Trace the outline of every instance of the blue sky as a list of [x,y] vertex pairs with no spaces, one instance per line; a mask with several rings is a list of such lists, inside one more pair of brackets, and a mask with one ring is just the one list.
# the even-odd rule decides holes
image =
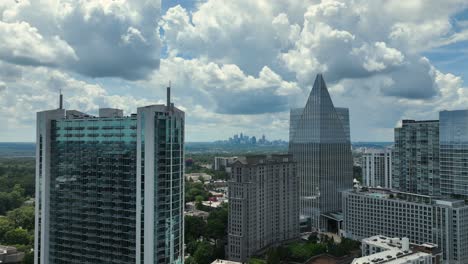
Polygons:
[[174,103],[187,113],[187,141],[209,141],[223,139],[241,131],[251,135],[266,134],[269,138],[288,139],[289,109],[304,105],[316,74],[323,73],[335,105],[350,108],[352,141],[392,141],[393,129],[401,119],[435,119],[439,110],[467,108],[468,102],[467,80],[468,76],[468,4],[465,0],[438,1],[434,0],[395,1],[335,0],[262,0],[145,1],[105,0],[83,1],[47,0],[41,1],[6,0],[0,3],[0,100],[0,141],[34,141],[35,112],[56,107],[58,89],[64,90],[66,108],[95,113],[99,107],[120,107],[129,115],[142,105],[165,102],[165,86],[172,80]]
[[[427,57],[431,60],[436,67],[442,71],[452,73],[456,75],[461,76],[464,80],[468,80],[468,41],[465,40],[452,44],[440,47],[438,47],[423,53]],[[463,30],[464,28],[459,25],[458,22],[468,21],[468,10],[466,9],[454,14],[451,20],[455,28],[458,32]]]

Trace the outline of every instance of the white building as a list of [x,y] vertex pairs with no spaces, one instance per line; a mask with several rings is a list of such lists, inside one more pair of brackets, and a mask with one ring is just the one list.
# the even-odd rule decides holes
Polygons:
[[392,149],[387,149],[377,150],[371,149],[373,150],[367,150],[362,156],[363,186],[376,187],[391,188],[392,184]]
[[362,257],[354,259],[353,264],[377,264],[381,263],[390,264],[434,264],[436,261],[436,257],[428,251],[437,246],[430,244],[425,244],[421,246],[417,245],[414,245],[410,248],[409,238],[390,238],[383,236],[373,236],[362,240]]
[[234,261],[224,260],[217,259],[210,264],[243,264],[240,262],[236,262]]
[[196,182],[201,182],[203,179],[203,182],[209,182],[212,178],[212,176],[208,174],[204,173],[187,173],[189,174],[185,174],[185,176],[186,180],[190,180]]

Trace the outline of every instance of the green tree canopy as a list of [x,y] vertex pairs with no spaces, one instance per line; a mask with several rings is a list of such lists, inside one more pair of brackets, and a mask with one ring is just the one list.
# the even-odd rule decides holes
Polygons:
[[8,245],[28,245],[32,243],[32,237],[28,232],[27,230],[21,228],[17,228],[6,232],[4,236],[4,243]]
[[185,241],[187,245],[190,241],[194,241],[205,235],[206,229],[206,224],[202,217],[189,216],[185,216]]
[[0,215],[4,215],[8,211],[19,207],[23,204],[26,199],[24,195],[24,189],[19,185],[15,185],[11,191],[12,192],[0,192]]
[[215,249],[213,245],[206,241],[202,241],[201,243],[200,241],[193,255],[193,257],[195,261],[195,263],[200,264],[210,264],[215,259],[214,257]]
[[33,206],[23,206],[21,207],[8,212],[7,214],[7,218],[13,223],[14,223],[15,228],[21,227],[28,230],[34,230],[34,218],[35,210]]
[[212,211],[208,217],[207,222],[207,234],[210,238],[217,239],[221,239],[225,238],[226,234],[228,219],[228,209],[227,204],[223,204],[222,206],[217,208]]
[[8,218],[4,217],[0,217],[0,243],[2,243],[4,239],[4,237],[6,233],[14,228],[14,225]]

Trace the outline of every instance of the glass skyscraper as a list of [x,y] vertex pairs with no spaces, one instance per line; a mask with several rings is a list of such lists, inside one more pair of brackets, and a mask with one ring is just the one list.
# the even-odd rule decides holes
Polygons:
[[335,108],[328,92],[327,87],[321,74],[318,74],[307,102],[304,108],[291,109],[290,122],[290,140],[289,151],[297,164],[297,171],[300,181],[300,211],[301,217],[310,219],[312,227],[318,229],[327,229],[327,221],[324,214],[337,212],[341,211],[341,191],[352,188],[353,173],[353,164],[351,150],[349,126],[349,111],[345,108]]
[[401,127],[395,128],[395,142],[392,167],[393,173],[393,180],[392,184],[394,188],[403,192],[410,192],[425,195],[440,196],[439,153],[439,120],[433,120],[418,121],[412,120],[403,120]]
[[184,182],[183,175],[184,113],[170,104],[166,105],[156,105],[138,108],[137,114],[125,117],[120,109],[100,109],[99,118],[73,110],[58,109],[37,113],[36,187],[35,264],[81,263],[170,263],[183,263],[183,226]]
[[458,110],[454,111],[443,111],[439,113],[440,123],[440,174],[442,191],[443,195],[448,196],[452,195],[467,199],[468,197],[468,110]]

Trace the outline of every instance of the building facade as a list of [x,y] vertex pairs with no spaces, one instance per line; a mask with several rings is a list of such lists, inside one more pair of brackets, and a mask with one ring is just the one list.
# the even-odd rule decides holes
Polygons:
[[389,237],[407,237],[411,243],[422,244],[428,242],[438,245],[443,254],[443,260],[450,264],[459,264],[468,263],[468,207],[463,200],[437,200],[430,196],[406,193],[382,189],[368,189],[364,188],[346,191],[343,194],[344,236],[358,240],[377,235],[381,235]]
[[439,165],[439,121],[435,120],[423,121],[403,120],[401,127],[395,128],[395,142],[392,168],[393,172],[392,179],[393,188],[403,192],[408,192],[425,195],[441,196]]
[[369,150],[362,154],[362,164],[363,186],[374,187],[392,188],[392,149],[388,149],[376,150]]
[[232,164],[232,174],[228,183],[229,191],[228,251],[227,249],[228,259],[232,261],[246,262],[250,256],[269,247],[299,237],[299,198],[298,194],[299,182],[296,172],[296,166],[289,155],[274,155],[272,156],[253,156],[245,158],[240,158]]
[[215,157],[214,160],[213,169],[215,170],[231,172],[229,166],[238,158],[236,157]]
[[440,173],[442,194],[446,196],[454,196],[466,199],[468,198],[468,110],[458,110],[456,111],[443,111],[439,113],[440,127]]
[[166,106],[156,105],[138,108],[138,113],[125,117],[120,109],[101,109],[98,117],[72,110],[58,109],[37,113],[36,190],[35,253],[35,264],[82,263],[136,263],[140,264],[157,263],[183,263],[183,228],[184,180],[183,176],[184,114],[170,103]]
[[297,163],[297,171],[300,181],[300,217],[309,219],[313,229],[326,229],[329,220],[321,215],[323,214],[341,211],[341,191],[352,188],[353,184],[353,161],[351,151],[349,124],[349,111],[345,108],[335,108],[329,94],[321,73],[316,78],[315,82],[305,107],[291,110],[290,119],[290,127],[289,152]]

